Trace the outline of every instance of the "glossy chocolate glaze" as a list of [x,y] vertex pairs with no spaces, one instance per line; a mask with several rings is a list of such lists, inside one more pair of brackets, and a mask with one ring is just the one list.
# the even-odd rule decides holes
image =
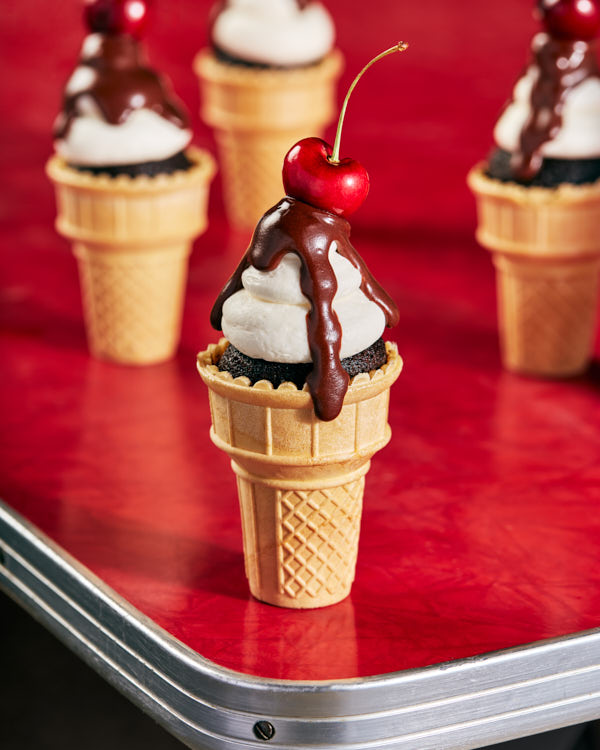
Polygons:
[[232,65],[241,66],[247,68],[259,70],[289,70],[291,69],[298,70],[312,67],[319,63],[323,58],[306,63],[289,66],[271,64],[245,60],[231,55],[226,52],[213,43],[212,51],[218,61]]
[[533,65],[538,68],[539,74],[531,93],[531,114],[520,135],[519,149],[511,158],[511,170],[516,179],[525,182],[531,181],[542,167],[543,157],[541,151],[543,145],[554,138],[562,126],[562,114],[565,101],[571,90],[585,80],[592,77],[600,77],[597,58],[597,45],[595,41],[571,40],[556,39],[545,34],[535,39],[533,51]]
[[398,311],[394,302],[372,276],[362,259],[349,241],[350,224],[343,218],[290,197],[286,197],[264,215],[256,229],[249,247],[238,267],[217,298],[211,313],[211,325],[221,331],[222,312],[225,301],[242,288],[242,273],[250,265],[262,271],[274,270],[287,252],[295,252],[301,260],[300,279],[302,292],[312,304],[307,316],[307,334],[313,367],[306,379],[317,416],[324,421],[332,420],[339,414],[349,382],[348,375],[340,363],[341,327],[332,305],[337,288],[337,280],[328,258],[331,242],[336,242],[338,252],[353,264],[361,273],[361,291],[383,310],[388,327],[398,323]]
[[[230,0],[217,0],[213,5],[209,11],[209,28],[212,29],[212,25],[217,16],[227,7],[231,4]],[[301,11],[314,0],[296,0],[296,4]]]
[[133,110],[144,108],[149,109],[181,128],[187,128],[189,123],[184,107],[178,102],[165,78],[149,67],[142,43],[129,34],[102,35],[98,52],[91,57],[81,60],[78,66],[91,68],[95,74],[93,81],[88,87],[72,95],[65,94],[62,113],[54,133],[55,138],[65,138],[74,120],[81,115],[80,106],[82,99],[89,98],[95,103],[107,122],[116,125],[123,123]]

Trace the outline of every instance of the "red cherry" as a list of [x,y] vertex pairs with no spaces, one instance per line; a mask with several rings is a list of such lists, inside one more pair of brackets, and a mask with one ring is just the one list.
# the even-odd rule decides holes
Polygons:
[[329,161],[333,148],[320,138],[310,137],[301,140],[292,147],[285,157],[283,167],[283,181],[286,194],[314,206],[342,216],[347,216],[355,212],[362,204],[366,198],[369,190],[369,177],[364,167],[358,162],[349,158],[345,158],[336,163]]
[[369,186],[369,177],[363,166],[358,162],[349,158],[339,159],[342,127],[349,98],[360,78],[370,66],[382,58],[392,53],[405,50],[408,45],[402,41],[371,59],[351,83],[342,106],[333,147],[317,137],[305,138],[294,145],[285,156],[282,173],[284,186],[287,194],[314,206],[342,216],[348,216],[357,210],[367,197]]
[[139,37],[145,29],[149,10],[150,0],[85,0],[84,9],[84,19],[90,31],[111,34],[126,33]]
[[548,32],[555,38],[573,40],[584,40],[589,41],[596,37],[600,29],[600,3],[596,0],[540,0],[538,6],[541,13],[543,22]]

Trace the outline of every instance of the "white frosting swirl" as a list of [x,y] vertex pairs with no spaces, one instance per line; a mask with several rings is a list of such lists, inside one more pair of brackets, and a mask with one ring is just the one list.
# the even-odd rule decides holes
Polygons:
[[180,128],[151,110],[144,108],[133,111],[124,122],[118,125],[113,125],[105,121],[92,99],[88,97],[82,97],[78,104],[82,114],[73,121],[66,137],[55,141],[55,148],[58,154],[71,164],[86,166],[99,166],[133,164],[167,159],[189,146],[192,135],[190,130]]
[[[245,270],[242,276],[243,289],[229,297],[223,305],[222,329],[225,336],[235,347],[248,356],[273,362],[294,363],[311,362],[308,340],[306,316],[312,306],[300,289],[300,258],[294,253],[287,253],[273,271],[262,272],[251,266]],[[332,241],[328,256],[336,277],[338,287],[332,305],[342,328],[340,359],[357,354],[380,338],[385,328],[385,316],[379,306],[367,298],[360,288],[361,275],[351,262],[338,253],[336,243]]]
[[[553,158],[574,159],[596,158],[600,156],[600,78],[588,78],[571,90],[566,97],[562,112],[562,124],[558,132],[541,147],[542,156]],[[518,151],[520,135],[531,114],[531,92],[539,76],[539,68],[535,65],[531,65],[515,85],[512,100],[504,110],[494,129],[494,139],[497,146],[511,153]],[[534,39],[534,46],[545,41],[547,35],[539,34]],[[551,113],[541,111],[539,117],[550,117]]]
[[230,0],[217,17],[212,30],[212,40],[215,46],[231,56],[245,61],[274,66],[292,67],[316,62],[326,56],[332,49],[335,37],[335,28],[330,15],[320,2],[310,2],[302,10],[296,0]]

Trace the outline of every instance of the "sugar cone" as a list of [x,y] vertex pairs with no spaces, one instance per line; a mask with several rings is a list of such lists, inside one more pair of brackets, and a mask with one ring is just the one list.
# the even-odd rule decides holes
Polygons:
[[78,262],[87,335],[90,349],[95,356],[127,364],[152,364],[172,357],[179,341],[188,259],[194,238],[205,230],[207,223],[208,186],[215,170],[213,159],[207,153],[191,148],[186,153],[194,163],[190,170],[153,177],[138,177],[94,175],[71,169],[60,157],[54,156],[48,162],[47,173],[55,185],[58,209],[56,225],[58,232],[72,241],[73,252]]
[[292,145],[303,137],[321,135],[325,127],[334,118],[335,87],[342,65],[341,53],[335,51],[318,64],[291,70],[252,68],[220,62],[210,50],[203,50],[195,57],[194,68],[200,82],[203,118],[214,130],[222,169],[225,206],[229,221],[240,228],[253,229],[262,215],[282,198],[282,182],[281,175],[283,158]]
[[349,387],[341,413],[330,423],[316,418],[310,394],[287,382],[276,389],[266,380],[252,386],[246,377],[233,379],[229,373],[219,372],[215,365],[227,345],[225,339],[198,355],[198,370],[208,387],[212,421],[211,438],[216,445],[229,454],[236,475],[242,520],[246,573],[252,594],[262,601],[288,608],[316,608],[336,603],[348,595],[354,578],[365,477],[373,454],[387,444],[392,434],[387,419],[390,387],[401,371],[402,363],[394,344],[387,344],[388,361],[381,369],[356,376]]
[[492,252],[497,278],[499,327],[503,364],[509,371],[551,377],[573,376],[585,370],[592,356],[598,297],[598,278],[600,270],[600,183],[578,186],[565,184],[555,188],[529,188],[488,178],[480,164],[469,173],[468,183],[477,200],[478,218],[477,238],[482,245]]

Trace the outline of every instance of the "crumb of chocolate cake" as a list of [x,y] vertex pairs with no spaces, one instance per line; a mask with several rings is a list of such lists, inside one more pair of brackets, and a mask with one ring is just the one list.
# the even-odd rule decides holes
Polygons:
[[[261,380],[269,380],[275,388],[284,382],[292,382],[301,390],[312,367],[312,363],[281,363],[252,358],[242,353],[230,343],[217,363],[219,371],[228,371],[233,377],[247,376],[253,384]],[[387,354],[384,340],[380,338],[366,349],[350,357],[341,360],[342,366],[351,378],[360,373],[377,369],[387,362]]]

